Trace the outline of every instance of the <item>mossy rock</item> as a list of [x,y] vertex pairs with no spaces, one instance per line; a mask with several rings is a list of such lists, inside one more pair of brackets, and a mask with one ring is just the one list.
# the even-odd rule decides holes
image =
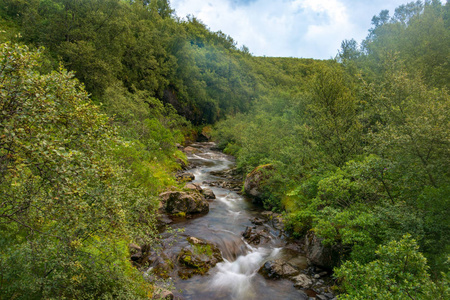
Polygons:
[[209,212],[209,204],[203,196],[199,192],[195,191],[186,192],[176,191],[170,191],[159,194],[164,211],[172,215],[185,216],[188,214],[203,214]]
[[244,184],[244,192],[248,195],[255,198],[260,198],[263,194],[263,188],[270,177],[272,177],[275,171],[275,167],[271,164],[266,164],[257,167],[251,172],[247,175]]
[[178,256],[178,260],[180,264],[183,268],[179,270],[178,274],[182,279],[189,278],[195,274],[199,275],[203,275],[207,273],[209,269],[215,266],[219,262],[223,260],[220,250],[213,244],[203,240],[193,237],[188,237],[189,245],[181,250]]
[[174,269],[174,265],[173,263],[170,259],[166,258],[167,259],[164,259],[153,268],[152,272],[159,277],[164,279],[168,279],[170,276],[171,278],[170,274],[173,270]]
[[167,279],[171,277],[171,273],[174,269],[174,263],[169,257],[166,253],[162,252],[161,253],[153,252],[148,258],[149,264],[152,268],[152,274],[156,275],[157,277]]

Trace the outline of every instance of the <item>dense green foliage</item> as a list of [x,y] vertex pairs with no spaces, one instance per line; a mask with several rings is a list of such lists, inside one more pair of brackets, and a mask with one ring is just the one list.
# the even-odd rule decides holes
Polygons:
[[[438,1],[417,2],[398,7],[391,18],[386,10],[373,18],[373,27],[360,47],[354,40],[342,42],[342,48],[334,61],[315,62],[303,73],[296,59],[282,65],[283,59],[265,59],[279,65],[279,81],[265,80],[266,94],[257,99],[251,112],[230,117],[217,124],[215,136],[224,150],[236,155],[239,168],[247,173],[259,165],[270,163],[276,166],[277,174],[266,184],[262,202],[266,208],[285,212],[288,226],[294,235],[301,236],[311,230],[339,252],[342,261],[348,260],[336,275],[345,281],[344,287],[349,294],[348,299],[404,299],[406,290],[414,286],[412,299],[447,297],[448,291],[433,287],[428,274],[434,278],[448,276],[448,259],[450,251],[450,225],[447,215],[450,205],[450,142],[449,137],[450,127],[449,64],[449,2],[445,6]],[[418,264],[410,274],[406,271],[395,280],[388,275],[401,271],[386,260],[401,261],[404,254],[396,247],[411,247]],[[405,234],[410,234],[416,241],[413,248],[408,238],[396,245]],[[431,268],[427,267],[421,252],[425,255]]]
[[246,54],[236,49],[234,40],[220,32],[212,33],[198,20],[192,17],[186,21],[180,21],[175,18],[167,0],[137,1],[107,0],[62,0],[42,1],[0,0],[0,14],[4,16],[5,22],[12,21],[20,25],[21,41],[38,47],[46,46],[49,68],[62,60],[65,67],[75,72],[75,76],[85,84],[87,90],[97,102],[107,103],[112,100],[105,91],[112,86],[123,87],[133,94],[143,92],[147,95],[173,105],[179,113],[196,124],[212,123],[225,114],[248,109],[250,101],[254,93],[254,81],[245,62]]
[[247,110],[255,90],[255,82],[244,61],[249,55],[236,49],[234,41],[220,32],[212,33],[199,21],[194,18],[183,21],[176,19],[167,1],[78,0],[57,0],[44,1],[0,0],[1,41],[23,42],[36,51],[8,42],[1,45],[1,164],[0,225],[1,238],[0,269],[0,298],[30,299],[35,298],[147,298],[152,288],[131,265],[127,246],[130,242],[151,243],[154,238],[155,210],[158,206],[157,194],[169,187],[177,185],[173,175],[185,158],[175,145],[195,136],[190,121],[195,124],[212,123],[224,114]]
[[386,10],[374,17],[368,37],[359,46],[354,40],[344,41],[336,59],[325,61],[307,59],[252,57],[246,48],[237,49],[234,40],[220,32],[212,32],[196,18],[177,19],[167,0],[132,1],[118,0],[0,0],[1,51],[0,56],[0,297],[20,299],[49,298],[147,298],[152,288],[129,262],[128,242],[149,243],[155,238],[154,215],[158,206],[157,193],[176,184],[173,173],[185,157],[175,145],[195,137],[196,125],[217,123],[213,135],[224,151],[236,156],[239,170],[245,174],[262,164],[272,164],[274,170],[265,182],[262,203],[266,208],[285,212],[287,228],[297,237],[312,231],[340,253],[342,265],[335,271],[345,299],[403,299],[410,293],[413,299],[447,298],[450,227],[448,215],[450,196],[450,107],[449,84],[450,4],[437,1],[416,2],[400,6],[391,18]]
[[446,282],[447,286],[443,285],[437,285],[429,279],[428,268],[426,260],[418,250],[418,245],[408,234],[398,241],[391,241],[385,246],[380,246],[376,252],[377,259],[365,265],[361,265],[357,262],[348,261],[341,268],[337,270],[336,275],[344,280],[344,286],[349,293],[340,295],[339,299],[447,299],[450,294],[448,288],[448,281]]
[[147,188],[138,188],[128,175],[130,171],[120,166],[114,158],[116,152],[133,147],[122,141],[108,122],[108,118],[99,112],[98,108],[91,104],[87,94],[72,74],[61,69],[42,76],[36,69],[40,61],[40,52],[31,52],[25,47],[6,43],[0,45],[1,79],[1,123],[0,174],[1,178],[0,195],[1,202],[0,211],[0,265],[1,271],[0,292],[4,298],[26,299],[64,297],[74,298],[121,297],[133,298],[146,296],[146,285],[141,276],[128,262],[127,241],[153,236],[153,212],[157,203]]

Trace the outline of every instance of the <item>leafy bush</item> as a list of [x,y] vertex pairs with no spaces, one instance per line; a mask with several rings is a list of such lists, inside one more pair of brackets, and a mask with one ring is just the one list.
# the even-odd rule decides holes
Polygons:
[[365,264],[361,264],[357,262],[349,261],[345,263],[339,268],[335,270],[335,275],[341,282],[344,289],[345,293],[339,296],[339,299],[448,299],[450,296],[450,290],[445,285],[439,286],[432,282],[429,275],[425,257],[419,252],[417,242],[410,235],[406,235],[398,241],[392,241],[384,246],[380,246],[376,252],[377,259]]
[[45,298],[145,298],[150,287],[130,264],[127,243],[134,239],[143,238],[150,242],[154,233],[152,226],[157,202],[145,189],[133,186],[130,181],[129,171],[115,162],[112,155],[116,147],[121,147],[124,143],[109,124],[109,119],[91,104],[87,94],[72,74],[62,70],[41,76],[34,68],[39,64],[39,51],[33,52],[22,46],[6,43],[0,45],[0,80],[1,84],[0,125],[0,268],[2,272],[0,291],[3,297],[24,299]]

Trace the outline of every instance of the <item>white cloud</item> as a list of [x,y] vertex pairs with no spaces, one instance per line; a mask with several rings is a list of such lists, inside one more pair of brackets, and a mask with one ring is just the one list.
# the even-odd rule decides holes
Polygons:
[[301,51],[305,53],[304,57],[309,57],[330,58],[336,54],[336,42],[341,42],[345,37],[345,32],[351,31],[353,28],[346,8],[340,1],[334,0],[318,0],[312,1],[302,0],[294,1],[294,5],[303,9],[303,14],[309,16],[311,18],[307,31],[302,38],[306,46]]
[[370,26],[371,17],[383,9],[388,8],[392,9],[405,1],[395,0],[374,0],[370,1],[352,0],[255,0],[251,1],[221,0],[172,0],[171,4],[179,17],[194,15],[214,31],[221,31],[229,35],[241,45],[245,44],[254,55],[326,58],[334,57],[339,49],[341,40],[353,38],[359,41],[364,38]]

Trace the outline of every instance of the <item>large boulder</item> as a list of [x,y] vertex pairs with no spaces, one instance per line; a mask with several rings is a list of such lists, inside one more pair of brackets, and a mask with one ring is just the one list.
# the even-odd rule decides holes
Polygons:
[[323,239],[316,236],[313,232],[309,232],[305,237],[305,246],[306,256],[310,262],[310,263],[321,267],[329,270],[336,266],[338,262],[339,258],[339,253],[331,247],[325,246],[321,243]]
[[202,188],[200,184],[190,182],[192,183],[187,183],[184,188],[187,190],[196,191],[200,193],[208,200],[212,200],[216,199],[216,197],[213,191],[209,188]]
[[185,279],[190,277],[195,274],[202,275],[208,272],[210,268],[214,267],[218,262],[223,261],[221,253],[218,247],[211,243],[207,241],[194,237],[188,237],[189,246],[182,248],[178,256],[178,261],[182,267],[178,273],[180,277]]
[[206,200],[200,193],[196,192],[169,191],[160,194],[161,202],[163,207],[166,212],[173,215],[194,214],[205,213],[209,212],[209,204]]
[[279,259],[272,261],[268,261],[260,268],[259,273],[263,275],[264,277],[272,279],[284,278],[288,278],[299,274],[299,271],[293,266],[287,262],[281,259]]
[[272,164],[260,165],[247,175],[244,184],[244,190],[246,194],[252,197],[259,199],[262,197],[263,192],[263,188],[269,178],[270,178],[274,171],[274,167]]

